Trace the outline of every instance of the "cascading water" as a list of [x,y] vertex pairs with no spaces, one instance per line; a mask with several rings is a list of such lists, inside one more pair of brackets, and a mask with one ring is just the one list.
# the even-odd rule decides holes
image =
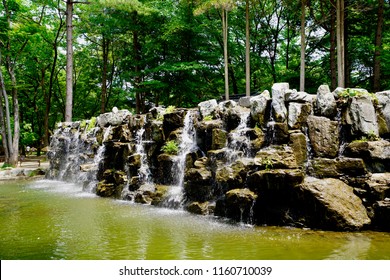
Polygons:
[[176,208],[181,208],[184,201],[184,195],[183,190],[185,173],[186,165],[186,159],[188,154],[197,150],[198,149],[196,139],[196,131],[193,122],[194,117],[191,111],[188,111],[185,117],[184,121],[184,125],[181,136],[181,140],[179,146],[179,151],[172,168],[172,173],[175,174],[174,181],[174,185],[170,187],[168,195],[164,202],[161,204],[165,207]]
[[[90,192],[94,192],[98,181],[97,180],[97,173],[99,169],[99,168],[103,168],[101,166],[104,155],[106,148],[104,144],[107,140],[111,132],[111,126],[110,126],[102,130],[104,131],[102,143],[97,150],[96,154],[94,155],[93,162],[91,168],[88,168],[87,172],[85,172],[84,178],[79,178],[81,179],[80,181],[84,182],[84,191]],[[93,134],[92,138],[96,142],[97,142],[96,137],[96,132],[99,130],[95,128]]]
[[140,163],[141,165],[139,169],[138,174],[139,175],[141,184],[152,184],[151,172],[149,167],[147,155],[145,149],[145,140],[143,140],[145,132],[145,128],[143,127],[137,131],[136,136],[136,153],[141,156],[140,157]]
[[230,140],[227,145],[226,151],[227,159],[227,163],[230,164],[232,163],[240,157],[246,157],[250,156],[250,140],[247,134],[248,128],[248,122],[250,115],[250,110],[241,112],[240,117],[240,123],[234,131],[230,133]]

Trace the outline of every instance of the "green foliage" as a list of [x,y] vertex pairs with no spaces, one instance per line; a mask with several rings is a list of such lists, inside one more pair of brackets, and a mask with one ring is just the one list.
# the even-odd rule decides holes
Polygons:
[[32,125],[28,123],[22,126],[20,136],[20,144],[24,145],[25,146],[34,146],[36,145],[39,138],[38,134],[32,131]]
[[3,163],[2,167],[1,165],[1,169],[7,169],[14,168],[14,166],[10,164],[6,163]]
[[203,121],[209,121],[213,120],[213,116],[211,115],[207,115],[203,117]]
[[265,170],[269,170],[273,169],[273,162],[271,158],[267,157],[262,159],[262,164],[265,168]]
[[96,125],[97,118],[96,117],[92,117],[89,121],[88,126],[86,130],[88,132],[92,130]]
[[161,149],[162,152],[172,155],[176,155],[178,153],[179,149],[179,147],[176,141],[172,140],[168,141],[167,141]]
[[173,113],[176,108],[175,106],[171,105],[167,107],[164,113],[166,114]]

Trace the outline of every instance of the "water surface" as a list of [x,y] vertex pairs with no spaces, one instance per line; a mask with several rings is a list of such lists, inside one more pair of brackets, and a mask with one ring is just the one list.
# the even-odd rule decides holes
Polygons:
[[348,233],[317,231],[291,228],[269,227],[252,227],[245,225],[233,225],[215,218],[192,215],[181,211],[136,204],[124,201],[101,198],[89,193],[83,192],[80,185],[63,182],[43,180],[34,182],[0,182],[0,259],[70,259],[74,260],[89,259],[132,259],[136,260],[151,259],[242,259],[298,260],[303,259],[390,259],[390,233],[376,232],[364,232]]

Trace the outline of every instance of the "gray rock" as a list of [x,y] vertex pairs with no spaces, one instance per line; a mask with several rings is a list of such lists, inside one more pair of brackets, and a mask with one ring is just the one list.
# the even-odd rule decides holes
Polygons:
[[215,98],[211,100],[205,101],[198,104],[198,108],[200,113],[203,118],[206,116],[215,116],[216,113],[218,109],[218,104]]
[[375,109],[370,96],[365,95],[361,95],[352,97],[351,103],[349,105],[348,109],[349,115],[348,113],[349,118],[347,118],[347,123],[351,125],[353,135],[372,135],[379,136],[379,131],[377,119]]
[[249,96],[243,96],[245,97],[241,97],[238,102],[239,106],[249,108],[251,107],[251,98],[253,97]]
[[390,91],[385,91],[381,92],[375,93],[378,100],[378,108],[377,112],[379,129],[379,134],[382,135],[386,135],[390,134]]
[[330,117],[328,118],[333,118],[336,116],[337,112],[337,104],[333,94],[331,93],[328,85],[322,85],[318,88],[317,92],[316,105],[317,114],[321,116]]
[[268,106],[269,102],[271,98],[268,91],[266,90],[259,95],[250,98],[250,104],[251,116],[253,120],[257,122],[260,126],[264,126],[265,124],[266,119],[265,119]]
[[287,116],[288,112],[286,107],[285,104],[286,99],[285,98],[286,91],[290,88],[288,83],[275,83],[272,87],[272,104],[271,102],[272,107],[273,115],[276,122],[283,122],[287,121]]
[[286,91],[286,93],[285,98],[287,102],[291,102],[306,103],[306,102],[310,103],[314,103],[316,100],[316,95],[312,95],[305,92],[298,92],[298,91],[294,89],[290,90],[292,89]]
[[114,110],[117,112],[111,112],[99,115],[97,118],[97,125],[101,127],[114,126],[122,124],[126,119],[127,117],[133,115],[127,110],[117,110],[119,111]]
[[290,129],[300,129],[306,122],[307,118],[310,114],[312,109],[312,107],[310,103],[304,103],[290,102],[288,108],[288,124]]

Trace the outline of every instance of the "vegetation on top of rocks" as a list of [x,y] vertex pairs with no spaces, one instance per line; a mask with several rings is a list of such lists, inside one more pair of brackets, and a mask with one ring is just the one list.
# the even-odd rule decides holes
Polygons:
[[90,120],[86,129],[87,132],[91,131],[95,126],[96,124],[96,119],[97,121],[96,117],[92,117]]

